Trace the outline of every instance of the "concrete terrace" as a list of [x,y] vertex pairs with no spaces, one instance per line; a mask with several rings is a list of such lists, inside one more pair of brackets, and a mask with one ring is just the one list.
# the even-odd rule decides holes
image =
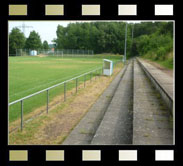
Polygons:
[[173,144],[173,119],[169,110],[169,106],[167,106],[167,102],[161,96],[162,92],[155,88],[152,82],[144,71],[147,70],[163,89],[163,93],[166,92],[169,97],[173,99],[173,79],[161,71],[157,68],[142,60],[138,62],[134,59],[129,61],[108,87],[75,128],[70,133],[63,143],[63,145],[127,145],[125,144],[142,145],[162,145]]

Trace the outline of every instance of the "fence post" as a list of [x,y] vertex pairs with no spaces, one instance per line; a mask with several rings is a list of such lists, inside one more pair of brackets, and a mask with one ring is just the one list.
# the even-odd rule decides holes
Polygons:
[[85,87],[86,75],[84,75],[84,89]]
[[90,74],[90,83],[92,80],[92,71]]
[[97,71],[96,69],[95,72],[95,79],[96,81],[97,74],[96,70]]
[[49,90],[47,90],[47,113],[48,115],[49,105]]
[[64,84],[64,101],[66,101],[66,81]]
[[78,78],[76,78],[76,94],[78,90],[78,88],[77,90],[78,86]]
[[21,132],[23,129],[23,100],[21,100]]

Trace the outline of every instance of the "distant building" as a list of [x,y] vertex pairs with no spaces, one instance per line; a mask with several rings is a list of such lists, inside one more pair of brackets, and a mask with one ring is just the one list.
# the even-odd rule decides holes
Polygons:
[[56,46],[56,44],[49,44],[49,48],[55,50]]

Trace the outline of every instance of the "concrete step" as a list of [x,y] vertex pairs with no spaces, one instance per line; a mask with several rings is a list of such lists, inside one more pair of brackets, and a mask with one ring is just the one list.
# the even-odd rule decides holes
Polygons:
[[139,59],[137,59],[142,68],[145,72],[147,77],[151,80],[151,82],[153,85],[159,92],[161,96],[161,97],[164,101],[169,109],[171,114],[173,115],[174,114],[173,105],[174,98],[173,93],[173,78],[168,75],[156,67],[143,60],[138,58]]
[[168,109],[162,100],[157,90],[153,87],[151,82],[145,74],[143,70],[139,64],[135,61],[134,62],[134,82],[133,109],[133,144],[136,145],[166,145],[173,144],[173,124],[171,120],[170,113]]
[[126,64],[123,69],[120,72],[114,79],[108,87],[99,98],[96,102],[90,109],[78,124],[71,132],[69,135],[62,144],[65,145],[86,145],[90,144],[98,127],[101,122],[106,111],[110,103],[119,84],[119,83],[123,76],[126,70],[127,66]]
[[95,134],[95,135],[92,140],[91,144],[97,145],[124,144],[131,144],[132,142],[132,102],[133,88],[132,90],[133,84],[133,70],[132,62],[130,62],[124,75],[119,84],[110,104],[107,109],[102,121]]

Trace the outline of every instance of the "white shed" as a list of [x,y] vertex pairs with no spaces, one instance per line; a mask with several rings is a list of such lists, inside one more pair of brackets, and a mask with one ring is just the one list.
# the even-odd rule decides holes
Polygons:
[[37,51],[35,50],[31,50],[30,53],[31,56],[36,56],[37,55]]
[[112,75],[113,71],[113,61],[107,59],[103,59],[103,73],[104,75],[108,75],[108,76]]

